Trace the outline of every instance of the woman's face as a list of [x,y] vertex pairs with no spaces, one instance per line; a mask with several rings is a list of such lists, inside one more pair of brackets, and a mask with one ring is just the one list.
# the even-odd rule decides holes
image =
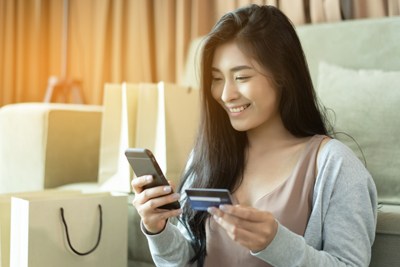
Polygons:
[[233,128],[239,131],[248,131],[266,127],[270,127],[280,120],[280,115],[278,109],[278,96],[277,91],[274,87],[271,79],[267,78],[268,74],[266,70],[262,67],[254,60],[245,55],[237,46],[236,42],[232,41],[221,45],[216,48],[212,64],[212,83],[211,90],[213,98],[225,109],[229,116]]

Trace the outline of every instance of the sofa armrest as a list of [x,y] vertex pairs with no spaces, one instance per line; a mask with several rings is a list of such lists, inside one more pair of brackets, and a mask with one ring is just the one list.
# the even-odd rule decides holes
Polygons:
[[30,191],[56,187],[70,183],[97,181],[102,107],[89,105],[29,103],[6,105],[0,109],[0,193]]

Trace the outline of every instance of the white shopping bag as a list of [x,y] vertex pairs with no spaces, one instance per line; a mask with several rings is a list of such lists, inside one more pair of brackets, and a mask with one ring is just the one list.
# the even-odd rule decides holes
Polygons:
[[58,197],[61,195],[76,195],[80,194],[80,191],[62,191],[47,189],[49,190],[18,193],[1,194],[0,197],[0,267],[6,267],[10,266],[10,236],[11,214],[11,200],[12,196],[17,197],[44,198]]
[[83,266],[87,267],[94,266],[105,266],[127,267],[127,209],[127,196],[113,196],[108,193],[92,194],[62,195],[55,197],[36,198],[32,197],[13,197],[11,203],[11,234],[10,257],[10,266],[28,267],[59,266],[57,267]]

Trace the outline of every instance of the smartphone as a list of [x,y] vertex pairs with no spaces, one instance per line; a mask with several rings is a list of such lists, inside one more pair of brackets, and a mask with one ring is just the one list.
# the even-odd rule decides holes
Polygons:
[[202,211],[206,211],[210,207],[218,207],[224,204],[236,204],[236,202],[232,196],[229,190],[225,189],[219,189],[197,188],[189,188],[185,190],[192,209]]
[[[126,157],[134,172],[137,177],[145,175],[152,175],[154,180],[148,185],[144,186],[144,189],[152,188],[153,187],[165,185],[169,185],[169,184],[157,162],[153,154],[149,149],[141,148],[128,148],[125,152]],[[178,201],[164,205],[158,208],[165,209],[179,209],[180,205]]]

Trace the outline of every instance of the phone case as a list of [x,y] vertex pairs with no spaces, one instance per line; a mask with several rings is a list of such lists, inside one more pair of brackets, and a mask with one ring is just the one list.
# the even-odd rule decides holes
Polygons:
[[[137,177],[145,175],[152,175],[154,179],[152,183],[143,187],[146,189],[158,186],[169,185],[169,184],[157,162],[153,154],[149,149],[141,148],[128,148],[125,152],[126,157],[134,172]],[[159,208],[172,209],[179,209],[180,205],[178,201],[165,205]]]

